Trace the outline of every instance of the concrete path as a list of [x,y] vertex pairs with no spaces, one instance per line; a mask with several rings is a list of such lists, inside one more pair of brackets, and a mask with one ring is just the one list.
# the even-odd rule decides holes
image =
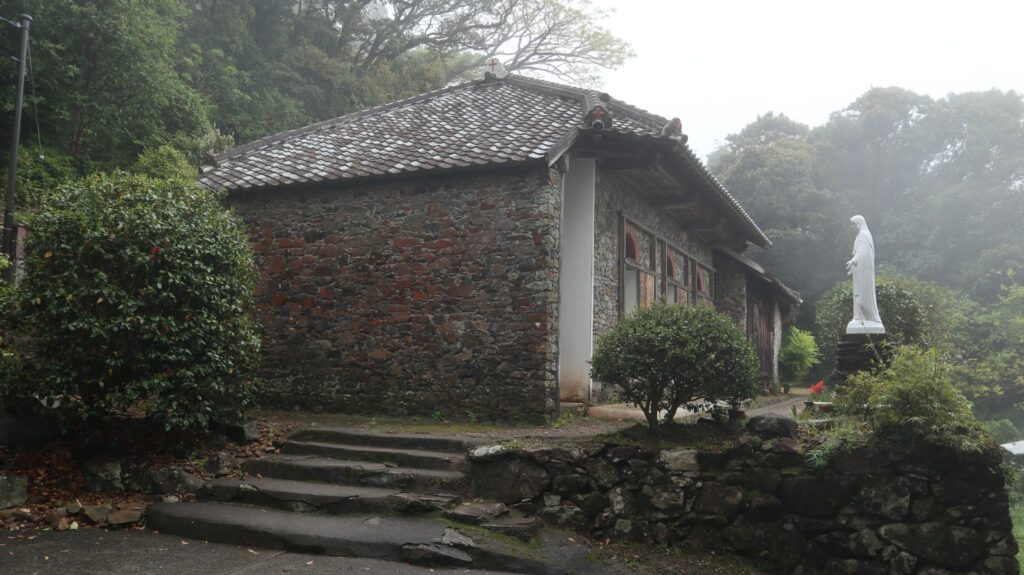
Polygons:
[[[301,575],[351,574],[412,575],[467,573],[467,570],[420,567],[387,561],[302,554],[204,542],[141,530],[109,531],[93,528],[85,528],[74,531],[58,532],[32,532],[31,539],[8,536],[0,540],[0,573],[24,575],[139,575],[143,574],[268,575],[296,574]],[[481,575],[499,575],[499,572],[474,570],[470,573]]]
[[[612,420],[625,421],[633,420],[644,421],[645,417],[640,409],[623,403],[602,405],[590,406],[587,413],[589,417]],[[782,401],[762,407],[747,410],[747,416],[772,414],[791,416],[792,406],[796,406],[798,411],[803,411],[803,402],[807,399],[806,395],[798,393]],[[694,415],[681,409],[676,416],[676,420],[681,421]],[[666,411],[660,411],[659,419],[664,417]]]

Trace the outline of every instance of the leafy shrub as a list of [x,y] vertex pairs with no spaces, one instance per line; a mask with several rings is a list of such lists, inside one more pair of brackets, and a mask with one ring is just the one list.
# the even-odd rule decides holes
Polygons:
[[780,352],[778,361],[780,374],[785,392],[788,393],[791,385],[801,385],[813,367],[819,363],[821,355],[814,337],[810,332],[802,330],[794,326],[787,331]]
[[[924,342],[926,336],[923,311],[913,292],[902,281],[879,278],[876,287],[876,297],[880,315],[886,330],[886,336],[889,342],[894,345],[918,344]],[[823,295],[815,306],[818,341],[825,342],[822,350],[824,362],[831,366],[835,361],[835,344],[845,332],[847,324],[852,320],[853,310],[852,282],[845,280],[836,285]]]
[[648,308],[642,308],[628,316],[598,340],[592,363],[591,374],[594,379],[621,387],[623,400],[639,407],[647,419],[652,436],[658,437],[658,411],[667,409],[666,422],[671,422],[678,409],[684,406],[693,411],[700,409],[696,401],[703,398],[707,405],[719,400],[735,402],[752,397],[756,390],[757,360],[753,350],[740,329],[725,315],[707,308],[685,305],[658,304]]
[[841,413],[864,420],[872,426],[878,435],[895,439],[900,442],[917,440],[927,444],[952,448],[960,452],[979,452],[989,439],[970,409],[969,403],[953,385],[947,369],[934,350],[925,351],[913,346],[905,346],[898,349],[890,365],[878,373],[860,372],[851,377],[847,385],[840,388],[837,394],[837,407]]
[[74,167],[74,162],[70,155],[59,149],[45,146],[26,146],[20,154],[17,175],[17,209],[31,212],[46,205],[54,190],[79,176]]
[[63,403],[87,418],[102,418],[140,408],[168,429],[205,429],[214,418],[236,418],[249,400],[258,342],[249,314],[255,277],[247,240],[237,220],[220,204],[219,197],[185,180],[161,180],[121,173],[88,177],[54,193],[48,208],[31,218],[32,238],[27,247],[26,274],[19,290],[18,326],[28,334],[31,374],[13,389],[16,394],[63,397]]
[[167,145],[148,149],[139,156],[133,169],[136,173],[154,178],[192,180],[197,176],[197,169],[191,165],[185,155],[172,147]]

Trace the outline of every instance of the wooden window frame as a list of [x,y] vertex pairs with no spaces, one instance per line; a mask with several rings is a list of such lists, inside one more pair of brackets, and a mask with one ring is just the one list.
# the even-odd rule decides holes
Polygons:
[[[618,310],[620,319],[625,316],[626,282],[626,273],[630,270],[635,270],[643,274],[654,275],[656,287],[655,301],[666,302],[669,286],[680,287],[687,293],[688,301],[679,303],[699,304],[703,298],[714,306],[715,271],[714,267],[695,257],[690,253],[681,249],[649,228],[619,212]],[[627,226],[651,237],[649,261],[653,263],[653,267],[647,267],[627,257]],[[685,268],[686,286],[668,277],[669,251],[683,257]],[[706,297],[697,291],[697,273],[698,267],[708,270],[708,288]],[[638,242],[634,241],[634,246],[639,250]]]

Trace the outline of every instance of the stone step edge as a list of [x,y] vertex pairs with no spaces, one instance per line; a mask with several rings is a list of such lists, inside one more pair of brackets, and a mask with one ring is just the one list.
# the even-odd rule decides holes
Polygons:
[[448,435],[417,433],[400,433],[378,432],[336,427],[314,427],[300,430],[290,435],[287,440],[306,441],[310,440],[323,441],[342,441],[347,444],[357,445],[433,450],[463,454],[470,448],[495,442],[491,438],[457,435]]
[[[323,453],[317,453],[319,449],[326,453],[333,451],[348,453],[351,458],[362,454],[368,455],[393,456],[397,459],[415,460],[420,459],[433,460],[451,466],[448,470],[463,471],[468,464],[465,455],[451,452],[420,449],[348,444],[322,441],[295,440],[291,439],[281,445],[282,453],[291,454],[319,454],[324,457],[330,457]],[[366,459],[358,461],[381,462],[374,459]],[[347,459],[352,461],[356,459]]]
[[275,478],[256,478],[234,479],[222,478],[206,483],[199,493],[202,499],[220,502],[235,502],[297,512],[338,514],[374,512],[421,514],[445,511],[457,503],[459,498],[453,495],[421,494],[402,490],[376,487],[341,485]]
[[[182,503],[158,503],[149,507],[146,514],[147,528],[160,532],[209,541],[324,555],[359,557],[389,560],[421,565],[497,570],[518,573],[544,575],[560,575],[561,571],[553,570],[542,558],[522,556],[531,552],[528,547],[512,550],[478,547],[467,548],[457,543],[447,543],[441,537],[423,538],[426,529],[444,530],[453,529],[445,523],[431,519],[403,520],[423,522],[415,529],[416,536],[401,544],[365,536],[366,528],[359,527],[374,521],[395,523],[396,518],[376,518],[309,515],[223,503],[203,502]],[[336,529],[342,527],[346,537],[330,537],[329,530],[332,526]],[[277,526],[268,526],[267,521],[279,521]]]

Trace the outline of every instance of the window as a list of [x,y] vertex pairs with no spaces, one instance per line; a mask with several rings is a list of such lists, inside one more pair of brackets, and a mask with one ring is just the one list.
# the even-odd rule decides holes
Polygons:
[[657,301],[672,303],[690,303],[713,307],[713,270],[654,234],[631,221],[622,218],[621,266],[622,272],[621,312],[626,315],[639,307],[646,307]]
[[656,259],[657,243],[654,235],[639,228],[630,222],[626,222],[624,226],[624,251],[623,313],[629,313],[639,307],[647,307],[657,300],[657,275]]
[[669,303],[689,303],[690,297],[689,279],[691,275],[689,271],[691,259],[681,252],[670,246],[667,246],[666,279],[665,299]]
[[713,308],[712,274],[710,269],[694,261],[694,286],[695,302],[704,306]]

